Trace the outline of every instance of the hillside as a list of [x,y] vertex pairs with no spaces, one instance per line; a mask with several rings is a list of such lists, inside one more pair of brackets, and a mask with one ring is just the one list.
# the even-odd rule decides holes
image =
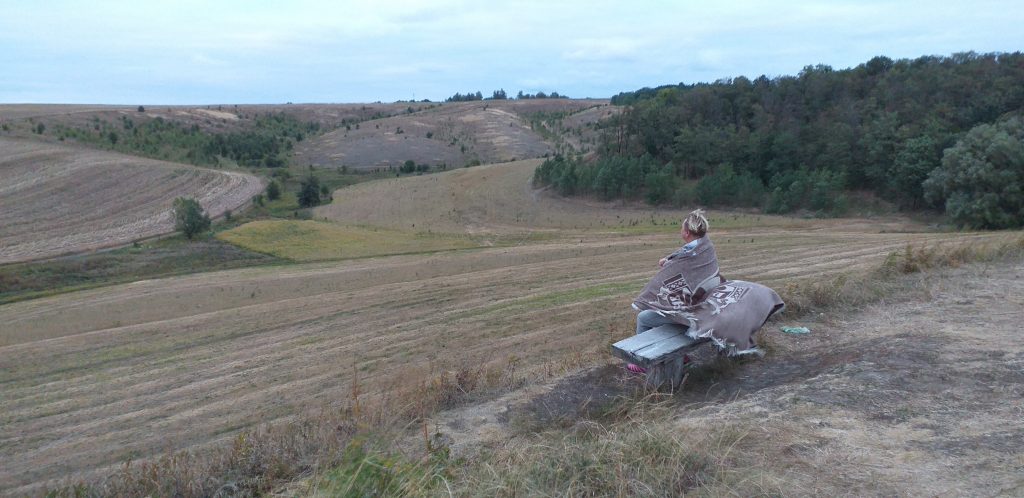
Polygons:
[[542,117],[568,115],[581,111],[587,114],[573,122],[574,129],[580,129],[603,116],[590,109],[607,107],[608,100],[535,99],[522,101],[506,100],[447,103],[429,106],[422,110],[344,127],[299,144],[293,154],[296,164],[362,169],[397,168],[408,160],[434,167],[458,168],[471,163],[494,163],[546,156],[556,153],[556,144],[537,128]]
[[225,132],[243,130],[258,115],[285,113],[302,122],[314,122],[331,129],[346,122],[357,122],[406,112],[409,108],[418,109],[426,107],[430,104],[412,103],[369,103],[365,104],[288,104],[176,106],[145,105],[140,113],[137,106],[74,105],[66,104],[0,104],[0,123],[6,123],[17,131],[42,122],[49,129],[62,125],[72,127],[90,127],[97,122],[119,123],[126,116],[140,123],[158,118],[179,123],[187,127],[195,125],[208,132]]
[[553,162],[541,181],[556,187],[562,195],[599,195],[605,198],[646,198],[655,202],[698,203],[705,206],[757,207],[771,213],[812,212],[840,217],[856,207],[855,192],[868,191],[908,211],[943,210],[957,226],[988,229],[1019,228],[1023,225],[1021,193],[1024,185],[1024,53],[966,53],[895,60],[880,55],[851,68],[838,70],[826,65],[808,65],[794,75],[725,78],[711,83],[682,83],[621,93],[612,99],[613,104],[629,106],[616,123],[616,133],[603,134],[595,160]]
[[[335,192],[333,203],[314,209],[314,218],[342,224],[363,224],[419,232],[437,232],[491,235],[528,234],[540,235],[557,233],[564,230],[590,230],[616,232],[635,230],[659,230],[652,222],[674,226],[685,213],[683,209],[661,208],[618,202],[603,202],[563,198],[544,188],[535,188],[530,181],[541,159],[515,162],[460,169],[437,174],[379,180],[356,185]],[[803,224],[800,220],[766,216],[772,226],[795,226]],[[738,220],[747,227],[754,223],[753,217],[739,214],[721,220],[728,224]]]
[[22,139],[0,138],[0,264],[38,259],[120,245],[143,238],[174,232],[171,203],[178,196],[196,197],[212,217],[220,216],[227,210],[237,210],[264,188],[262,181],[248,174],[203,169],[185,165]]

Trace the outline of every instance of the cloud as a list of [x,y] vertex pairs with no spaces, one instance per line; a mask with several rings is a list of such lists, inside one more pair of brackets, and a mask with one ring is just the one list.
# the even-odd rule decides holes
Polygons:
[[1015,0],[978,0],[974,3],[876,0],[737,0],[722,2],[698,2],[590,0],[487,2],[463,0],[345,0],[295,0],[285,4],[263,0],[189,0],[141,2],[125,0],[51,0],[47,2],[0,2],[0,102],[31,95],[38,100],[65,102],[137,103],[144,96],[165,103],[266,101],[269,97],[297,101],[324,99],[392,100],[416,95],[436,100],[466,90],[555,91],[576,96],[606,96],[644,86],[715,80],[722,77],[794,74],[807,64],[828,64],[838,69],[855,65],[879,54],[897,58],[975,50],[980,52],[1020,50],[1024,43],[1024,13]]
[[583,61],[587,62],[600,61],[622,61],[635,60],[646,44],[641,40],[625,37],[610,37],[606,38],[592,38],[576,39],[570,42],[570,49],[562,53],[562,59],[569,61]]

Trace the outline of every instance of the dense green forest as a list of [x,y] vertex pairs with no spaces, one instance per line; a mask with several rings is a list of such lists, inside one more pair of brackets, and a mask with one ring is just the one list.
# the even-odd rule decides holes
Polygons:
[[837,70],[821,65],[805,67],[797,76],[737,78],[708,83],[673,85],[621,93],[611,101],[628,108],[605,126],[597,158],[557,157],[542,164],[534,178],[539,185],[551,185],[564,195],[595,195],[605,198],[645,198],[648,202],[758,207],[777,213],[806,210],[826,215],[842,214],[849,206],[850,191],[869,191],[905,209],[944,209],[959,225],[992,228],[1020,226],[1024,223],[1024,137],[1020,117],[1024,104],[1024,54],[967,54],[899,60],[876,57],[851,69]]
[[91,128],[74,127],[58,125],[54,133],[62,140],[69,139],[110,149],[160,159],[191,163],[196,165],[215,166],[224,158],[249,167],[279,167],[287,165],[287,156],[291,151],[295,142],[300,142],[310,135],[320,132],[320,124],[313,122],[303,122],[285,113],[256,114],[245,130],[222,133],[207,133],[195,124],[189,125],[164,119],[160,117],[136,121],[128,116],[122,116],[120,120],[113,122],[94,118]]

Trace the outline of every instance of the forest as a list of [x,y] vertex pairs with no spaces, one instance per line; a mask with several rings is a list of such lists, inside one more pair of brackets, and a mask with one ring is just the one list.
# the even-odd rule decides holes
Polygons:
[[1020,52],[984,54],[969,53],[895,60],[881,56],[849,69],[837,70],[825,65],[807,66],[795,76],[722,79],[713,83],[678,84],[621,93],[612,98],[613,104],[627,106],[626,111],[604,124],[600,146],[595,157],[556,157],[539,166],[534,180],[539,185],[550,185],[563,195],[588,195],[608,199],[643,199],[653,204],[666,203],[757,207],[773,214],[804,210],[822,216],[842,215],[850,206],[855,192],[865,192],[889,201],[902,210],[942,210],[959,226],[983,228],[1019,227],[1024,223],[1024,127],[1021,116],[1024,105],[1024,56]]

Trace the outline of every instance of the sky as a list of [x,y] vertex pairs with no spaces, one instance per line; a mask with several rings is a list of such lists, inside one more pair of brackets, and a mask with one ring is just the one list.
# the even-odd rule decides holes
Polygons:
[[795,75],[807,65],[827,64],[838,70],[853,67],[879,54],[895,59],[966,52],[1012,52],[1024,50],[1024,5],[1021,0],[923,1],[836,0],[760,1],[701,0],[655,1],[552,0],[538,1],[464,1],[452,0],[318,1],[0,0],[0,103],[169,104],[325,103],[444,99],[452,94],[503,89],[510,95],[554,91],[573,97],[605,98],[626,91],[666,84],[711,82],[722,78]]

